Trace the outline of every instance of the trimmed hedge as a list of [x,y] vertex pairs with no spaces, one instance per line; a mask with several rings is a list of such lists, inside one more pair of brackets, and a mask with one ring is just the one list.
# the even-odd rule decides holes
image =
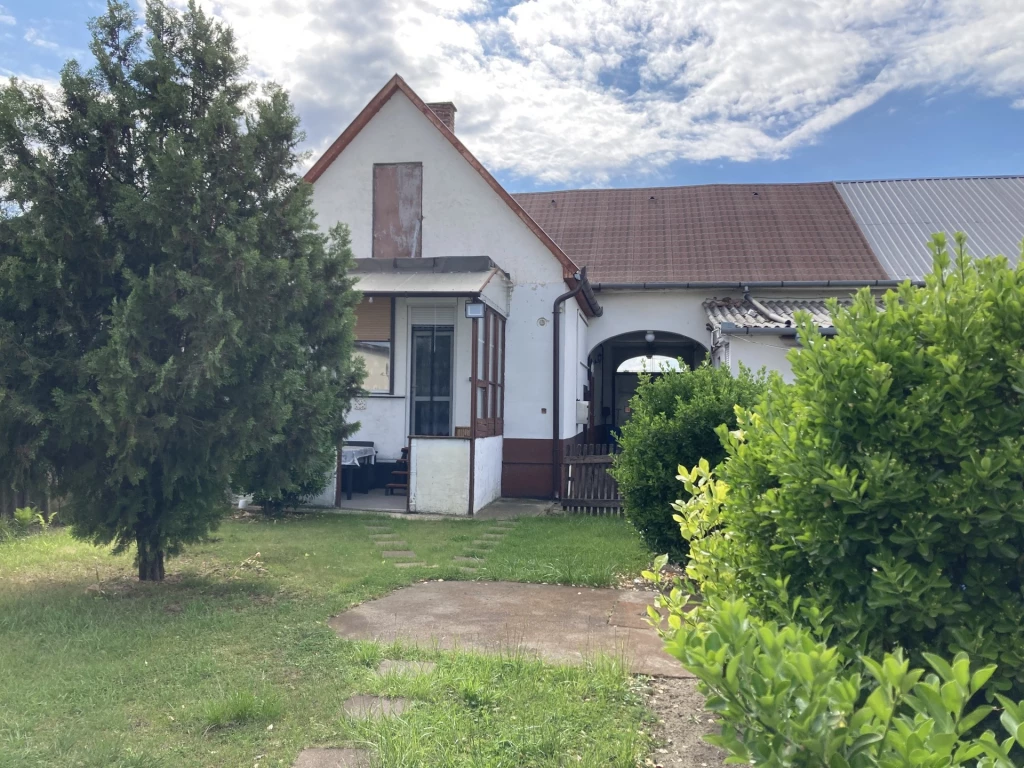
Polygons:
[[715,430],[722,423],[732,430],[736,424],[735,406],[751,407],[766,386],[764,371],[755,375],[741,366],[740,374],[734,378],[727,368],[716,368],[706,363],[694,370],[667,371],[658,376],[642,375],[640,385],[630,403],[633,416],[622,428],[619,441],[622,451],[616,458],[612,471],[624,500],[624,513],[654,552],[668,554],[674,562],[683,562],[688,552],[687,544],[673,518],[672,504],[679,496],[678,465],[693,466],[703,457],[713,466],[725,457],[725,451]]
[[877,659],[901,646],[918,665],[928,652],[950,658],[963,651],[979,663],[999,665],[988,689],[1024,698],[1024,263],[1013,269],[1004,258],[970,259],[960,234],[952,262],[943,237],[933,240],[934,269],[921,289],[907,283],[885,295],[881,312],[872,293],[862,290],[848,309],[832,304],[837,337],[822,339],[806,315],[799,322],[803,350],[792,355],[794,384],[772,383],[761,404],[740,414],[736,431],[719,430],[729,456],[713,474],[707,464],[681,472],[688,500],[676,506],[692,554],[687,571],[705,597],[746,600],[758,617],[787,621],[780,585],[801,602],[801,610],[818,610],[832,640],[849,653],[865,653]]

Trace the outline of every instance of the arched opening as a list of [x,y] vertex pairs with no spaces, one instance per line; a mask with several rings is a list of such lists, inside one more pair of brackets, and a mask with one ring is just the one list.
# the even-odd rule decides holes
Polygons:
[[642,355],[623,361],[616,369],[616,373],[645,373],[654,374],[669,371],[678,371],[684,366],[679,359],[662,355]]
[[709,352],[703,345],[692,338],[671,332],[647,329],[623,334],[606,340],[591,350],[588,363],[590,371],[591,423],[587,441],[597,443],[613,443],[618,430],[631,416],[630,403],[643,374],[655,377],[684,368],[693,368],[701,364]]

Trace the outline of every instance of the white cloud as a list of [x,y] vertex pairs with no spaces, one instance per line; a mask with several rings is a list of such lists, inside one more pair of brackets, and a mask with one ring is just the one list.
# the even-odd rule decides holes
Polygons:
[[60,46],[54,42],[41,37],[39,32],[34,28],[28,28],[25,33],[24,38],[25,41],[42,48],[55,51],[60,50]]
[[291,90],[314,148],[324,148],[396,70],[427,100],[453,100],[458,108],[457,132],[488,167],[556,183],[602,183],[617,174],[653,172],[672,160],[746,160],[782,157],[890,93],[918,86],[937,92],[962,89],[1024,101],[1024,4],[1016,0],[689,0],[525,0],[494,14],[484,0],[204,0],[207,7],[232,24],[257,76],[277,80]]
[[17,24],[16,19],[13,15],[9,14],[4,6],[0,5],[0,25],[13,25]]

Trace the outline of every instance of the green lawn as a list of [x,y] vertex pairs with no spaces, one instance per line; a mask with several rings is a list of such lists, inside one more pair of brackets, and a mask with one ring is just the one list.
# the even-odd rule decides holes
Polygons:
[[[643,732],[648,717],[626,674],[613,662],[600,660],[584,668],[550,666],[525,658],[436,652],[339,640],[326,625],[327,618],[359,602],[421,579],[493,578],[606,586],[646,565],[650,555],[625,522],[616,519],[560,518],[524,519],[488,556],[485,565],[473,577],[460,572],[451,557],[472,552],[471,542],[494,526],[486,521],[387,521],[430,568],[403,570],[381,560],[363,525],[382,518],[313,515],[276,522],[227,521],[209,542],[170,562],[164,584],[138,584],[132,578],[131,559],[75,541],[61,530],[0,544],[0,767],[289,766],[302,747],[362,742],[372,746],[385,766],[635,766],[650,746]],[[342,718],[342,703],[353,693],[386,693],[413,698],[418,704],[398,718],[358,723]],[[439,664],[431,676],[408,679],[375,676],[373,669],[383,657],[433,659]]]

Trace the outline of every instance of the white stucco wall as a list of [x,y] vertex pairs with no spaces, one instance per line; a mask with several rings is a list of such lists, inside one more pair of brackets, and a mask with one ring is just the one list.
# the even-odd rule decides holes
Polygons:
[[475,439],[474,470],[474,513],[493,501],[501,496],[501,485],[503,438],[499,436]]
[[350,419],[360,423],[360,427],[350,440],[373,441],[378,452],[378,461],[392,462],[400,457],[402,448],[407,445],[407,399],[403,397],[375,396],[360,398],[354,401]]
[[[353,249],[357,258],[371,257],[373,167],[374,163],[417,162],[423,163],[422,228],[422,257],[487,255],[510,275],[513,284],[506,335],[506,397],[505,436],[515,438],[551,438],[551,371],[552,349],[551,309],[554,298],[566,290],[562,265],[466,160],[404,95],[396,92],[314,184],[313,204],[321,227],[328,228],[341,220],[351,227]],[[568,357],[571,387],[563,390],[565,403],[575,403],[575,301],[570,301],[570,320],[564,324],[570,341],[563,363]],[[576,434],[574,406],[563,408],[562,437]],[[395,374],[407,376],[395,362]],[[361,439],[375,439],[366,432],[360,432]]]
[[[624,333],[646,330],[673,332],[690,337],[710,349],[712,345],[712,334],[707,328],[707,316],[702,305],[705,300],[729,296],[739,302],[744,294],[740,289],[691,290],[605,291],[596,294],[605,311],[602,317],[591,319],[587,343],[591,350],[605,340]],[[783,338],[770,334],[728,334],[721,337],[725,345],[712,356],[715,364],[727,364],[734,374],[738,372],[740,363],[755,371],[762,367],[779,372],[786,381],[792,380],[792,367],[787,355],[797,346]],[[763,289],[753,293],[756,298],[777,298],[820,299],[828,296],[849,297],[850,293],[823,291],[819,289]]]
[[709,296],[705,292],[689,291],[601,291],[596,294],[605,311],[601,317],[591,319],[588,340],[590,350],[608,339],[626,333],[649,330],[676,333],[692,338],[708,349],[711,345],[711,333],[706,329],[707,317],[702,304]]
[[469,440],[452,438],[412,438],[410,469],[409,507],[412,512],[465,516],[469,514]]
[[728,352],[729,366],[734,375],[738,373],[740,362],[755,373],[764,366],[770,371],[778,371],[785,381],[792,381],[792,368],[787,356],[794,346],[774,335],[728,335],[724,337],[729,346]]
[[336,472],[331,472],[329,477],[325,478],[325,485],[320,494],[306,501],[307,506],[322,507],[335,507]]

